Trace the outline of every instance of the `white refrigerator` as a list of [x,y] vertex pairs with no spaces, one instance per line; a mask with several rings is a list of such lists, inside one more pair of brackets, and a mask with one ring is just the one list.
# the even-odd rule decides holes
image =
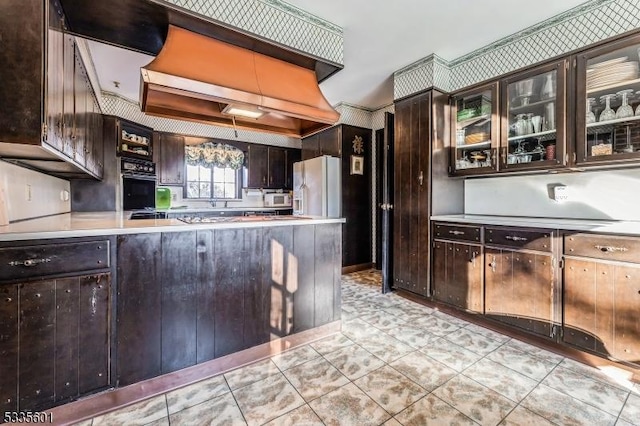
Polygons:
[[335,157],[327,156],[321,156],[315,158],[295,163],[293,167],[293,215],[300,215],[332,217],[341,217],[341,160]]

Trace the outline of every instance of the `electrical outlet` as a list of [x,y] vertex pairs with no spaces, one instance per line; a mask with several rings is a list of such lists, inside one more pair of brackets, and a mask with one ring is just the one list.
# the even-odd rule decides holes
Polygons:
[[570,198],[569,191],[567,186],[559,185],[560,186],[555,186],[553,189],[553,199],[557,202],[564,202],[569,200]]
[[60,193],[60,200],[63,201],[68,201],[69,199],[69,192],[66,190],[61,190]]
[[27,201],[31,201],[32,197],[32,189],[30,184],[26,184],[25,189],[25,200]]
[[177,195],[176,193],[172,193],[171,195],[171,199],[173,202],[177,201]]

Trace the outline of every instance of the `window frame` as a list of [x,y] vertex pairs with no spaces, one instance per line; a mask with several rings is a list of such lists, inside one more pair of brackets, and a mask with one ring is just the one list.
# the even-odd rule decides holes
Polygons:
[[[183,188],[183,200],[210,200],[233,201],[238,201],[242,199],[242,192],[243,172],[244,166],[237,170],[235,170],[236,177],[235,182],[235,198],[219,198],[211,196],[212,197],[189,197],[188,194],[189,178],[188,180],[187,167],[188,165],[185,160],[184,165],[184,174],[185,178]],[[210,179],[212,193],[213,195],[213,168],[211,168],[210,173],[211,181]]]

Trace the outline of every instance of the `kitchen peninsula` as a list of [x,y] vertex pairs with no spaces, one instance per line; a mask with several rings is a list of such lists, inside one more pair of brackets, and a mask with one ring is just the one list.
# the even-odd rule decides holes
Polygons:
[[15,371],[14,375],[6,375],[0,386],[0,399],[4,411],[45,409],[100,390],[128,385],[188,367],[323,325],[339,327],[340,313],[341,227],[344,219],[295,217],[291,216],[241,217],[219,223],[188,224],[176,219],[129,220],[127,211],[98,213],[70,213],[14,223],[0,230],[0,256],[2,337],[6,344],[0,358],[4,371]]

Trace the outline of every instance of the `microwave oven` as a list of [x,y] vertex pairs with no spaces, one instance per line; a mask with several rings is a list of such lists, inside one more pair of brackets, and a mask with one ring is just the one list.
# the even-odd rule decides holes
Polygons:
[[264,203],[265,207],[274,207],[287,206],[291,206],[291,196],[287,193],[268,193],[264,195]]

